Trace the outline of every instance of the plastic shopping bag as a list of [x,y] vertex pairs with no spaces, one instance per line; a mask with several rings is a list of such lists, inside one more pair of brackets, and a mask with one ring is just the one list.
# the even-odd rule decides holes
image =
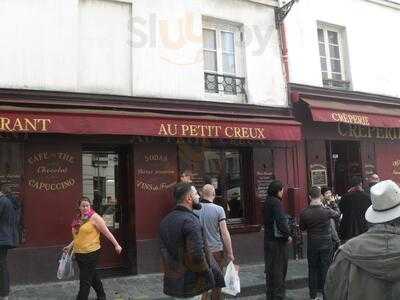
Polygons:
[[224,276],[226,287],[222,288],[222,292],[229,295],[236,296],[239,292],[240,294],[240,279],[238,273],[238,271],[232,261],[228,264],[225,275],[225,278]]
[[63,253],[59,261],[59,264],[57,272],[57,278],[61,280],[62,279],[68,279],[74,277],[74,270],[72,258],[73,257],[73,253],[71,250],[71,253],[63,252]]

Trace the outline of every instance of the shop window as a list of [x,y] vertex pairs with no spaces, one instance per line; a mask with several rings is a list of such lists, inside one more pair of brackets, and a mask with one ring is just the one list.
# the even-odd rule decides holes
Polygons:
[[241,30],[241,26],[230,22],[205,18],[203,21],[203,47],[204,69],[205,90],[207,97],[212,99],[215,95],[220,100],[227,100],[241,102],[246,99],[244,70],[243,47],[242,48],[243,33]]
[[224,208],[229,223],[247,223],[249,216],[249,195],[246,191],[251,180],[251,174],[246,174],[251,169],[244,166],[250,166],[250,159],[247,148],[230,149],[220,148],[204,148],[186,144],[180,145],[179,158],[181,171],[186,170],[190,170],[192,174],[192,181],[200,192],[203,185],[208,183],[213,185],[216,189],[216,199],[213,201]]
[[13,192],[17,196],[19,196],[21,180],[23,169],[23,160],[21,159],[23,156],[23,149],[22,144],[18,143],[8,142],[0,142],[0,183],[8,183]]
[[93,201],[93,209],[101,215],[110,229],[119,229],[119,204],[118,181],[118,154],[114,152],[86,152],[82,154],[83,190],[83,195]]
[[342,28],[324,24],[319,24],[317,29],[318,35],[318,40],[320,59],[322,78],[324,87],[348,89],[350,88],[350,83],[349,76],[347,69],[345,51],[346,49],[345,44],[345,30]]

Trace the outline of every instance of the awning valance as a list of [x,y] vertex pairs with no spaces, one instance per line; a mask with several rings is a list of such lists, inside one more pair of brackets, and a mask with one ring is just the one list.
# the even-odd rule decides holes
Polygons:
[[0,132],[29,133],[53,133],[86,134],[133,135],[169,137],[206,138],[240,139],[253,140],[265,140],[298,141],[302,136],[300,123],[289,119],[270,119],[266,118],[250,119],[219,118],[214,116],[173,115],[150,113],[140,113],[119,111],[85,110],[71,110],[39,109],[35,110],[18,107],[0,107]]
[[307,104],[311,112],[313,121],[324,122],[345,123],[359,125],[374,127],[397,128],[400,128],[400,108],[387,106],[367,104],[342,102],[338,101],[328,101],[306,98],[301,98],[301,100]]

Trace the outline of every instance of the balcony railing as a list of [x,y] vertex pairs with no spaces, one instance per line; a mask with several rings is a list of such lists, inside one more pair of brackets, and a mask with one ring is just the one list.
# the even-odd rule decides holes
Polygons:
[[245,82],[245,78],[241,77],[237,77],[228,75],[224,75],[204,72],[205,86],[205,91],[209,93],[222,93],[226,95],[243,95],[246,100]]
[[350,88],[350,81],[337,80],[331,79],[323,79],[323,86],[326,87],[330,88],[337,89],[349,90]]

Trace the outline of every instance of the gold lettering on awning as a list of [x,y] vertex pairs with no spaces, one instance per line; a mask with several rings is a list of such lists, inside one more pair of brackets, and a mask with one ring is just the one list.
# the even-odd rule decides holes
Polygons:
[[12,118],[0,116],[0,132],[47,132],[50,125],[53,122],[49,119],[24,118]]

